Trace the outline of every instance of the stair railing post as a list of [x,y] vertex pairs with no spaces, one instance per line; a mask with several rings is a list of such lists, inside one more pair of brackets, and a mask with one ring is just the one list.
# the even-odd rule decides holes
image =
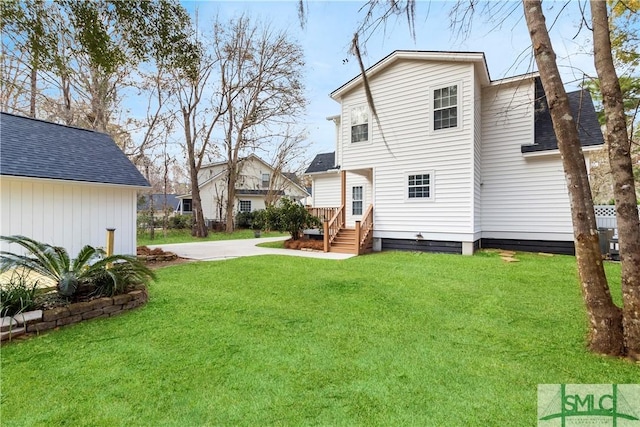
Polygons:
[[355,252],[353,252],[357,255],[360,255],[360,249],[361,229],[361,221],[356,221],[355,224]]
[[329,222],[330,221],[325,218],[323,222],[323,234],[324,252],[329,252]]

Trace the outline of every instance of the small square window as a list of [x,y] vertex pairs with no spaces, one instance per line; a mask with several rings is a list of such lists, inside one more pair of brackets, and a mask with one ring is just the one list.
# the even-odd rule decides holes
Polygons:
[[416,174],[414,175],[408,175],[408,195],[407,193],[409,199],[425,198],[427,199],[431,197],[431,174]]
[[251,201],[241,200],[240,199],[239,206],[239,211],[244,213],[249,212],[251,212]]

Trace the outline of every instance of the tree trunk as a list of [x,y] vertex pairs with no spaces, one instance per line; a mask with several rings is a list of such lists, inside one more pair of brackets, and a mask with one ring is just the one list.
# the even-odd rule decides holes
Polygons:
[[637,202],[631,156],[631,141],[628,134],[622,94],[611,51],[610,32],[606,2],[598,0],[590,0],[594,38],[594,59],[602,93],[606,127],[605,136],[608,146],[609,160],[613,178],[622,275],[622,285],[623,307],[622,311],[625,346],[629,353],[640,354],[640,221],[638,215]]
[[189,113],[183,109],[183,117],[184,121],[185,137],[187,148],[188,163],[190,175],[192,202],[192,236],[197,237],[208,237],[208,231],[204,219],[197,175],[198,169],[196,165],[194,141],[192,140],[191,129],[191,122]]
[[36,116],[36,107],[37,85],[37,71],[38,73],[37,64],[38,60],[34,59],[32,62],[30,77],[30,111],[29,113],[30,117],[35,118]]
[[576,256],[583,297],[585,303],[589,321],[588,345],[591,351],[602,354],[620,356],[623,352],[622,317],[621,310],[613,303],[609,290],[600,253],[598,236],[593,205],[584,158],[582,152],[576,124],[573,118],[567,96],[562,83],[543,14],[540,0],[523,0],[524,13],[541,79],[547,99],[555,133],[561,155],[570,199]]
[[230,233],[234,231],[234,213],[235,191],[235,186],[237,179],[237,162],[233,159],[228,160],[227,185],[227,190],[226,213],[226,232]]

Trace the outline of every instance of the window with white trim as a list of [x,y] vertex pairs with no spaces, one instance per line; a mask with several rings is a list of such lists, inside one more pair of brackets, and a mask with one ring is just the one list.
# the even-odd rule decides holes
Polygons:
[[408,175],[408,183],[407,187],[408,191],[407,196],[410,199],[430,199],[432,194],[432,190],[431,173],[426,173],[424,174],[412,174]]
[[270,174],[268,173],[262,173],[261,176],[261,180],[262,188],[269,188],[270,180]]
[[362,215],[363,203],[363,186],[353,186],[352,189],[352,215]]
[[249,212],[251,212],[251,201],[249,200],[240,200],[239,203],[239,211],[244,213]]
[[434,117],[433,130],[452,128],[458,127],[458,116],[457,111],[458,98],[457,85],[436,89],[433,91],[433,102],[434,108],[433,113]]
[[368,121],[368,116],[369,116],[367,108],[364,106],[357,107],[353,107],[351,110],[351,143],[360,142],[364,142],[368,141],[369,137],[368,132],[369,128]]

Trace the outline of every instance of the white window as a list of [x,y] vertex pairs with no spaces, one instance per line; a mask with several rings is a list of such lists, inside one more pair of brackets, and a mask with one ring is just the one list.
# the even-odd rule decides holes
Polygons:
[[452,128],[458,127],[458,111],[457,107],[458,103],[457,85],[446,87],[434,90],[433,96],[434,106],[434,119],[433,130]]
[[368,109],[364,106],[359,106],[351,109],[351,143],[360,142],[365,142],[369,140],[368,132],[369,128],[368,123]]
[[425,173],[423,174],[408,174],[408,183],[407,187],[408,191],[407,195],[408,199],[432,199],[432,173]]
[[240,200],[239,204],[239,208],[240,212],[251,212],[251,201],[244,200]]
[[352,189],[352,215],[362,215],[363,201],[363,186],[353,186]]
[[261,176],[262,184],[262,188],[269,188],[270,182],[270,174],[268,173],[262,173]]

